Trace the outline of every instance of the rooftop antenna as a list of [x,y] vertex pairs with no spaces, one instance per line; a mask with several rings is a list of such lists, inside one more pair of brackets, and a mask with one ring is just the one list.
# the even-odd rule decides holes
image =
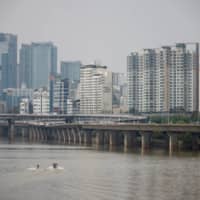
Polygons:
[[94,62],[95,65],[97,66],[101,66],[101,60],[99,59],[95,59]]

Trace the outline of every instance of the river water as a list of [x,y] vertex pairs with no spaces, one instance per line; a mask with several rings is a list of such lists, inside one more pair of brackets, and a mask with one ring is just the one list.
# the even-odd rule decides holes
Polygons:
[[[68,146],[56,145],[19,143],[11,144],[7,144],[1,140],[0,145],[0,200],[60,200],[64,199],[71,200],[166,200],[196,200],[200,199],[200,154],[186,153],[179,153],[170,157],[166,152],[158,151],[147,154],[135,153],[134,152],[126,153],[122,151],[116,152],[104,151],[78,146]],[[65,169],[61,170],[52,170],[46,169],[54,162],[57,162]],[[40,170],[31,170],[29,169],[35,167],[38,162],[40,165]]]

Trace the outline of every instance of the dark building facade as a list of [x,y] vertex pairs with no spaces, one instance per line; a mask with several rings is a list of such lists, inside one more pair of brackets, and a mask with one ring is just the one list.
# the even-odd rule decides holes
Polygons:
[[47,43],[32,43],[31,45],[27,45],[23,44],[20,50],[20,76],[21,84],[23,83],[29,88],[31,88],[36,89],[44,86],[47,87],[52,76],[55,76],[57,72],[57,47],[52,44],[54,43],[50,42],[45,42]]
[[79,83],[80,79],[80,72],[81,62],[79,61],[70,61],[72,62],[66,61],[62,61],[61,64],[61,78],[63,79],[67,79],[71,82],[74,81],[78,81]]
[[2,89],[9,88],[16,88],[17,86],[17,36],[12,34],[6,33],[0,33],[0,88],[2,93]]
[[51,80],[50,85],[50,103],[49,101],[50,108],[50,112],[53,112],[61,114],[67,114],[69,110],[69,105],[68,107],[69,101],[69,85],[70,87],[69,80],[67,79],[61,79],[61,76],[56,76]]

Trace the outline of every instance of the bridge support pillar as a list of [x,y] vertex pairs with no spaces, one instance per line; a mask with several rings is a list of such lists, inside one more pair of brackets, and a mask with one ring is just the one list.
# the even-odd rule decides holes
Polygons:
[[198,140],[199,138],[198,134],[194,133],[192,133],[192,147],[193,151],[197,151],[199,148]]
[[33,127],[32,131],[33,129],[33,141],[35,142],[37,139],[37,132],[36,127]]
[[103,146],[104,144],[104,133],[101,131],[97,131],[96,134],[96,145],[99,146]]
[[168,134],[169,136],[169,152],[172,153],[178,150],[178,137],[176,133],[170,133]]
[[40,141],[43,142],[44,138],[44,128],[42,126],[39,130],[40,136]]
[[67,129],[68,139],[68,144],[74,144],[74,138],[75,140],[72,129],[70,128]]
[[26,137],[25,136],[26,129],[23,127],[20,129],[22,138]]
[[36,137],[36,141],[39,141],[40,140],[40,136],[39,127],[35,127]]
[[8,121],[8,137],[9,141],[13,141],[14,140],[15,130],[14,120],[10,119]]
[[72,132],[74,144],[79,144],[79,138],[78,131],[74,128],[72,128]]
[[60,129],[59,128],[55,128],[57,129],[55,130],[57,135],[57,138],[56,138],[59,145],[61,142],[61,136]]
[[109,133],[109,131],[105,131],[104,134],[104,145],[105,147],[109,147],[110,131]]
[[87,146],[92,144],[92,132],[90,131],[84,131],[83,135],[84,133],[84,145],[86,145]]
[[151,137],[152,133],[146,132],[142,132],[140,133],[141,135],[141,146],[142,152],[144,152],[150,150],[151,146]]
[[115,147],[119,145],[120,145],[121,141],[120,142],[119,133],[117,132],[111,131],[109,134],[109,146],[111,150],[113,148],[111,147]]
[[3,136],[3,127],[0,127],[0,136]]
[[71,140],[71,136],[70,129],[68,128],[65,129],[66,139],[66,144],[71,144],[72,138]]
[[39,139],[42,143],[43,139],[43,128],[41,126],[39,129]]
[[44,141],[47,142],[49,138],[49,128],[45,128],[44,131]]
[[136,138],[136,133],[132,132],[134,133],[129,132],[125,132],[127,133],[124,133],[124,150],[133,149],[131,148],[135,149],[136,148],[136,144],[137,140],[136,142],[137,136]]
[[32,142],[33,140],[33,127],[30,126],[28,130],[28,136],[29,142]]
[[71,132],[69,128],[67,128],[66,131],[66,136],[67,144],[71,144],[72,143],[72,139]]
[[64,145],[66,143],[65,132],[63,128],[61,131],[62,141]]
[[80,144],[78,145],[82,144],[83,140],[82,139],[82,135],[80,129],[76,127],[75,129],[74,127],[74,131],[76,138],[76,144]]
[[82,131],[80,129],[78,133],[79,138],[79,142],[80,146],[82,144],[84,144],[84,135]]

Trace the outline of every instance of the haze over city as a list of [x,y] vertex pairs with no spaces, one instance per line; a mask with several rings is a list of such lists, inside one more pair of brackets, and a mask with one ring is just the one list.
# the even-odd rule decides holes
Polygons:
[[6,32],[18,35],[18,49],[24,43],[38,42],[43,41],[52,41],[58,48],[58,67],[61,60],[79,60],[86,64],[93,63],[95,60],[103,65],[107,65],[112,71],[121,72],[126,72],[126,56],[132,51],[137,51],[143,48],[155,48],[164,45],[172,45],[177,42],[200,42],[200,36],[199,15],[200,2],[197,0],[169,0],[165,1],[159,0],[153,0],[149,1],[145,0],[84,0],[36,0],[32,1],[22,0],[15,1],[9,0],[0,0],[0,18],[1,32]]

